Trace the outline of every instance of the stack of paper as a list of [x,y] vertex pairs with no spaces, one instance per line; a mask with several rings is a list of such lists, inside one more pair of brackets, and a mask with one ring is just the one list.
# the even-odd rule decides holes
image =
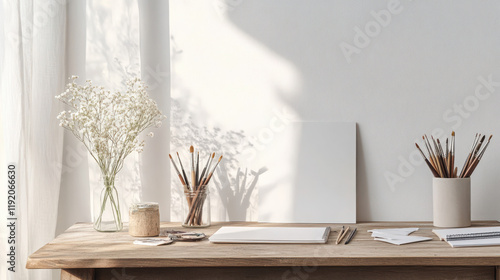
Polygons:
[[210,242],[217,243],[326,243],[330,232],[330,227],[222,227],[209,238]]
[[374,237],[374,240],[381,241],[397,245],[407,244],[410,243],[423,241],[432,240],[433,239],[428,237],[414,236],[410,236],[408,235],[418,230],[418,228],[396,228],[392,229],[379,229],[367,230],[372,233],[372,237]]
[[500,245],[500,227],[471,227],[467,228],[443,229],[436,229],[432,231],[441,239],[445,241],[453,247],[461,247],[484,246],[495,246]]

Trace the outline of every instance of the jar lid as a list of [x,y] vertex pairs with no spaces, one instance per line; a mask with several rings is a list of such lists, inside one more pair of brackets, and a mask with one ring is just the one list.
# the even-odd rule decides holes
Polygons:
[[159,208],[159,206],[157,202],[138,202],[140,203],[135,203],[131,205],[130,210],[140,211],[141,210],[158,210]]

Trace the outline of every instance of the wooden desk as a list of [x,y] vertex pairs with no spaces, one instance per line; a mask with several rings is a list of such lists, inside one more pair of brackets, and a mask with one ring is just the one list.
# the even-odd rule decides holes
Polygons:
[[[100,233],[93,230],[91,224],[85,223],[75,224],[65,232],[30,256],[27,262],[27,269],[62,269],[62,279],[114,279],[118,280],[161,279],[279,279],[287,280],[342,279],[499,279],[500,247],[451,248],[447,243],[438,240],[432,232],[432,223],[405,222],[403,223],[361,223],[357,225],[358,233],[349,245],[335,245],[336,232],[331,233],[327,244],[212,244],[207,240],[199,242],[179,242],[169,245],[156,247],[132,245],[134,238],[128,235],[127,228],[117,233]],[[367,230],[388,227],[420,227],[416,235],[434,237],[432,241],[399,246],[372,240]],[[246,226],[274,226],[270,224],[235,222],[231,223],[218,223],[209,228],[200,230],[210,235],[223,225]],[[182,230],[178,223],[162,223],[162,228]],[[472,226],[499,226],[499,222],[476,222]],[[339,225],[331,225],[333,230],[337,230]]]

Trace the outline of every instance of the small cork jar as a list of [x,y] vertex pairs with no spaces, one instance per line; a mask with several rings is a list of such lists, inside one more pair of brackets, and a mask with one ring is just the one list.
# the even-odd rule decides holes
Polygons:
[[158,236],[160,233],[160,225],[159,208],[158,203],[154,202],[146,202],[144,203],[136,203],[132,205],[129,209],[129,235],[137,237],[149,237]]

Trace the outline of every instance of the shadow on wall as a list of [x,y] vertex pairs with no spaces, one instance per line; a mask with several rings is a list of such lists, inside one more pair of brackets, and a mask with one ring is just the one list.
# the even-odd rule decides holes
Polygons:
[[[226,208],[229,221],[245,221],[247,220],[251,204],[253,205],[254,201],[251,201],[252,195],[258,182],[260,176],[267,171],[266,167],[261,168],[257,171],[251,170],[249,175],[247,169],[243,172],[239,166],[235,173],[234,170],[228,169],[225,163],[222,162],[218,173],[218,180],[214,180],[214,183],[225,210]],[[223,186],[231,186],[230,190]]]
[[[346,8],[345,4],[328,1],[315,1],[313,5],[308,1],[244,1],[237,1],[237,5],[230,5],[229,1],[218,1],[226,3],[222,16],[226,17],[238,28],[275,53],[293,64],[298,71],[302,82],[301,88],[293,95],[281,92],[275,92],[280,99],[295,111],[301,121],[356,121],[356,112],[352,112],[348,108],[359,108],[362,103],[362,95],[347,98],[343,95],[354,94],[345,89],[335,91],[332,85],[339,84],[343,77],[335,74],[340,72],[337,65],[345,65],[345,60],[336,43],[339,35],[334,33],[335,27],[342,23],[343,17],[351,16],[360,10],[355,2],[350,7],[353,11],[339,11]],[[359,123],[356,127],[357,133],[356,152],[357,206],[357,216],[369,217],[369,203],[366,184],[367,171],[364,165],[365,155],[362,144]],[[311,156],[298,151],[299,158],[295,161],[299,163],[310,162]],[[300,143],[307,142],[307,135],[301,135]],[[339,26],[338,30],[346,29]]]
[[[200,151],[200,165],[204,165],[211,152],[215,154],[215,161],[219,155],[223,155],[223,159],[216,170],[209,186],[211,192],[212,216],[212,221],[235,221],[256,220],[256,186],[260,176],[268,170],[264,167],[257,171],[249,170],[242,171],[238,157],[246,149],[253,146],[247,141],[244,131],[223,131],[217,128],[198,127],[188,114],[189,110],[181,107],[179,100],[172,99],[171,118],[171,153],[178,151],[185,167],[189,160],[189,146],[194,145],[195,151]],[[176,176],[173,176],[172,201],[172,217],[181,217],[180,208],[180,201],[183,196],[182,187]],[[189,99],[189,93],[185,92],[182,97]]]

